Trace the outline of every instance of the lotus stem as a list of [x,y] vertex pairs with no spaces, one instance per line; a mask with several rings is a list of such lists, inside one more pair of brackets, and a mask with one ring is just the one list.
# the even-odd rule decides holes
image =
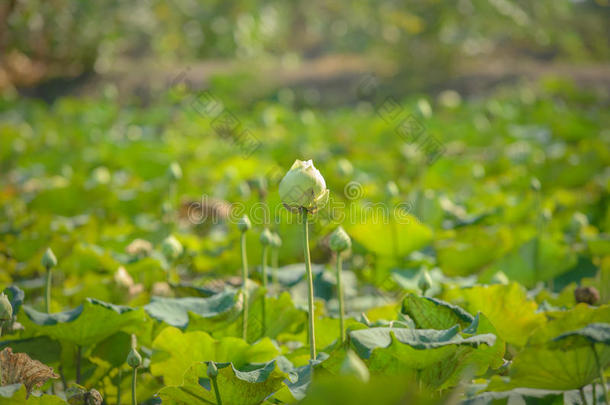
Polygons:
[[81,377],[81,362],[82,346],[78,345],[77,347],[76,360],[76,383],[80,385]]
[[587,405],[586,397],[584,391],[583,387],[580,387],[579,390],[581,400],[583,405]]
[[345,343],[345,336],[344,313],[344,299],[343,295],[342,274],[342,261],[341,254],[339,251],[337,254],[337,282],[338,294],[339,308],[340,330],[340,339],[341,343]]
[[132,405],[137,405],[136,392],[137,369],[137,367],[134,367],[132,373],[132,387],[131,385],[132,393]]
[[265,336],[267,323],[266,322],[266,310],[267,276],[267,267],[268,253],[269,245],[263,245],[262,256],[262,284],[264,291],[262,298],[262,336]]
[[119,405],[121,404],[121,390],[122,374],[122,370],[119,366],[118,370],[118,374],[117,393],[117,397],[116,404]]
[[605,401],[606,405],[610,405],[610,399],[608,391],[606,384],[606,381],[603,368],[600,361],[599,356],[595,347],[594,342],[593,344],[592,342],[591,347],[593,351],[596,363],[598,370],[599,376],[601,383]]
[[47,266],[46,270],[46,274],[45,301],[45,309],[48,314],[50,314],[51,308],[50,310],[51,302],[51,287],[52,283],[51,268]]
[[271,258],[272,272],[273,270],[272,277],[272,281],[274,286],[278,287],[279,285],[278,274],[277,275],[279,264],[279,250],[277,247],[273,247],[271,253]]
[[247,290],[248,268],[247,260],[246,241],[246,233],[241,231],[241,238],[240,242],[241,246],[242,273],[243,304],[243,312],[242,335],[243,339],[247,342],[248,313],[248,294]]
[[306,209],[302,209],[301,211],[303,219],[303,242],[305,262],[308,284],[308,301],[309,323],[309,327],[308,331],[310,346],[310,359],[315,361],[316,357],[315,337],[314,312],[313,278],[312,273],[308,238],[308,217]]
[[217,377],[212,377],[211,380],[212,384],[215,394],[217,405],[222,405],[222,402],[219,390],[217,381]]

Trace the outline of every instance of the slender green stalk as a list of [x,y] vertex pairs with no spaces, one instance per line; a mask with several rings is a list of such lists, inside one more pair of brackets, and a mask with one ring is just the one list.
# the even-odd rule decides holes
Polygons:
[[212,384],[215,394],[217,405],[222,405],[222,402],[218,386],[217,381],[217,377],[213,377],[215,378],[211,378]]
[[580,387],[579,390],[580,395],[581,399],[583,405],[587,405],[586,397],[584,391],[583,387]]
[[81,377],[81,362],[82,352],[82,348],[79,344],[77,347],[76,362],[76,383],[80,385]]
[[241,248],[242,272],[243,305],[243,312],[242,335],[243,339],[247,341],[248,314],[248,294],[247,290],[248,268],[247,260],[246,241],[246,233],[242,231],[240,240]]
[[117,396],[116,405],[120,405],[121,403],[121,390],[122,374],[122,370],[119,366],[118,373],[117,394]]
[[277,271],[278,273],[279,261],[279,250],[277,247],[273,247],[271,251],[271,259],[272,271],[273,271],[272,275],[272,279],[273,285],[277,287],[279,285],[278,276]]
[[262,256],[262,285],[265,291],[262,297],[262,336],[265,336],[267,323],[266,320],[266,305],[267,283],[267,267],[268,253],[269,245],[263,245]]
[[308,332],[310,344],[310,356],[311,360],[316,360],[315,334],[314,313],[313,277],[311,267],[310,255],[308,238],[308,219],[307,212],[304,208],[302,211],[303,223],[303,235],[304,237],[303,242],[306,270],[308,281],[308,287],[309,291],[308,298],[309,324]]
[[137,369],[137,367],[134,367],[133,369],[132,376],[132,405],[137,405],[136,392]]
[[337,282],[338,294],[339,306],[340,328],[340,338],[341,343],[345,343],[345,338],[344,311],[344,302],[342,280],[342,261],[341,254],[339,251],[337,254]]
[[604,373],[604,368],[603,368],[599,359],[599,356],[596,349],[594,344],[592,342],[591,347],[593,351],[596,363],[598,370],[599,376],[603,391],[606,404],[606,405],[610,405],[610,399],[608,391],[606,384],[606,381]]
[[592,384],[593,405],[597,405],[597,397],[596,388],[596,384],[594,381]]
[[47,313],[50,313],[51,297],[51,287],[52,283],[51,272],[51,268],[47,266],[46,271],[46,276],[45,305],[45,309]]

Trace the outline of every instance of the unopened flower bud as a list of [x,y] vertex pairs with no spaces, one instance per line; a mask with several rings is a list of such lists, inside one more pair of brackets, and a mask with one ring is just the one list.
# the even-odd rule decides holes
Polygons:
[[491,284],[509,284],[510,281],[505,273],[501,271],[497,271],[493,276],[490,281]]
[[329,243],[330,249],[336,252],[341,252],[347,250],[351,247],[351,240],[349,236],[341,226],[339,226],[333,232],[330,236]]
[[172,235],[171,235],[164,239],[161,245],[161,250],[165,257],[169,260],[174,260],[180,256],[183,252],[183,248],[180,242]]
[[127,357],[127,363],[130,367],[135,368],[137,368],[141,366],[142,362],[142,357],[135,348],[132,348],[129,353]]
[[207,370],[207,374],[210,379],[213,379],[217,377],[218,375],[218,369],[215,363],[216,362],[211,361],[209,362],[208,363]]
[[337,161],[337,171],[340,176],[345,177],[350,177],[353,173],[353,166],[350,161],[344,158],[342,158]]
[[56,266],[57,264],[57,260],[51,248],[47,248],[47,249],[43,255],[41,261],[42,266],[46,268],[46,269],[50,269]]
[[261,234],[260,237],[260,241],[262,245],[267,246],[271,244],[273,244],[273,239],[274,239],[273,235],[269,229],[265,228]]
[[394,198],[398,196],[399,195],[399,191],[398,187],[394,181],[388,181],[390,182],[386,183],[385,190],[386,195],[390,198]]
[[172,162],[174,163],[171,163],[168,169],[167,173],[170,179],[174,181],[180,180],[182,177],[182,170],[180,166],[177,162]]
[[278,248],[282,246],[282,240],[278,233],[277,232],[273,232],[272,235],[273,236],[272,241],[272,246],[276,248]]
[[534,191],[539,191],[541,188],[541,184],[539,180],[537,178],[533,177],[530,181],[530,188]]
[[279,192],[281,200],[285,207],[290,211],[297,212],[303,209],[309,212],[314,212],[326,203],[329,193],[324,179],[320,172],[315,168],[312,160],[304,161],[296,160],[290,169],[282,179],[279,186]]
[[340,369],[340,373],[344,375],[351,375],[356,377],[363,382],[368,382],[370,377],[369,371],[366,365],[360,357],[355,353],[351,350],[348,350],[345,358],[342,364]]
[[418,282],[418,286],[422,292],[424,294],[432,285],[432,280],[427,270],[423,269],[420,275]]
[[8,321],[12,319],[13,311],[12,305],[11,304],[8,298],[4,293],[0,293],[0,322],[4,321]]
[[250,220],[247,215],[244,215],[244,216],[240,218],[237,224],[238,229],[242,232],[245,232],[251,229],[252,225]]

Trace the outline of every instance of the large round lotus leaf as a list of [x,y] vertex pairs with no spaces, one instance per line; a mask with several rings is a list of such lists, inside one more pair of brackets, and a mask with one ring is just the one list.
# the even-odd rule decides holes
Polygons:
[[250,345],[240,338],[226,337],[219,340],[215,339],[205,332],[197,331],[184,333],[175,327],[167,327],[157,336],[152,345],[154,351],[151,364],[151,373],[156,376],[163,376],[165,385],[179,385],[182,381],[184,373],[193,363],[205,361],[226,362],[232,362],[238,368],[250,363],[258,363],[272,360],[279,354],[277,349],[269,338],[264,338],[254,344]]
[[[251,367],[247,369],[238,369],[231,363],[223,363],[217,364],[218,372],[217,383],[222,403],[237,405],[254,405],[259,404],[270,395],[282,387],[284,381],[288,376],[277,367],[275,360],[265,364]],[[173,401],[190,405],[211,404],[217,404],[215,394],[211,386],[211,382],[207,375],[207,363],[198,363],[191,366],[184,375],[184,382],[178,386],[169,386],[162,389],[159,394],[163,401]]]
[[519,346],[523,346],[529,337],[537,328],[545,323],[545,316],[537,311],[538,307],[535,301],[528,300],[525,289],[515,282],[507,285],[500,284],[485,286],[476,286],[468,288],[447,290],[443,296],[446,301],[459,305],[471,313],[481,312],[486,316],[496,329],[499,337],[509,343]]
[[48,336],[57,340],[70,342],[82,346],[87,346],[97,343],[119,331],[130,333],[142,334],[144,326],[149,319],[143,309],[114,305],[93,299],[87,299],[82,305],[72,310],[58,313],[48,314],[39,312],[28,306],[23,306],[24,315],[19,318],[25,327],[24,337],[39,336]]

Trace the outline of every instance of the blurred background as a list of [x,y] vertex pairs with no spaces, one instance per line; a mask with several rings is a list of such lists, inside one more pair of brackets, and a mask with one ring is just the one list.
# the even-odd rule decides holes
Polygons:
[[459,0],[450,4],[435,0],[420,0],[411,2],[358,0],[345,5],[319,0],[290,2],[255,0],[216,1],[176,0],[167,1],[151,0],[107,2],[87,2],[71,0],[33,1],[4,0],[0,6],[0,90],[52,100],[62,94],[92,94],[110,83],[119,89],[122,101],[136,98],[145,101],[180,77],[196,88],[204,88],[214,78],[236,75],[241,79],[226,83],[242,102],[277,96],[277,88],[288,87],[298,89],[296,96],[303,103],[340,103],[354,101],[354,93],[345,90],[364,73],[377,73],[389,92],[403,96],[416,91],[438,92],[447,86],[467,95],[483,91],[498,84],[551,74],[573,79],[579,84],[607,92],[610,82],[608,72],[610,7],[607,0],[564,0],[532,2],[525,0]]
[[[280,266],[303,261],[299,233],[278,199],[277,184],[295,159],[314,159],[335,199],[353,212],[375,203],[405,204],[410,220],[390,233],[385,225],[360,219],[342,224],[355,239],[352,258],[347,264],[362,282],[361,296],[371,284],[384,290],[406,287],[404,275],[422,268],[440,268],[446,276],[478,276],[485,283],[498,271],[530,288],[547,281],[556,291],[596,274],[610,248],[610,153],[609,110],[610,68],[610,6],[607,0],[481,0],[437,1],[354,0],[346,4],[323,1],[209,0],[132,1],[4,0],[0,5],[0,266],[8,270],[0,281],[19,283],[42,306],[40,256],[51,245],[64,265],[56,280],[66,287],[56,310],[79,304],[86,297],[137,305],[147,302],[154,283],[163,278],[165,263],[159,255],[141,260],[130,244],[142,238],[158,250],[162,240],[173,233],[186,247],[180,266],[181,279],[200,286],[215,278],[239,274],[238,231],[228,214],[237,202],[247,209],[263,202],[271,207],[270,223],[285,241],[279,257]],[[312,258],[319,264],[331,258],[324,239],[339,221],[326,212],[312,230]],[[135,297],[109,288],[120,265],[146,289]],[[191,207],[225,219],[212,227],[192,215]],[[255,217],[255,231],[249,234],[252,257],[258,258],[258,233],[265,225]]]

